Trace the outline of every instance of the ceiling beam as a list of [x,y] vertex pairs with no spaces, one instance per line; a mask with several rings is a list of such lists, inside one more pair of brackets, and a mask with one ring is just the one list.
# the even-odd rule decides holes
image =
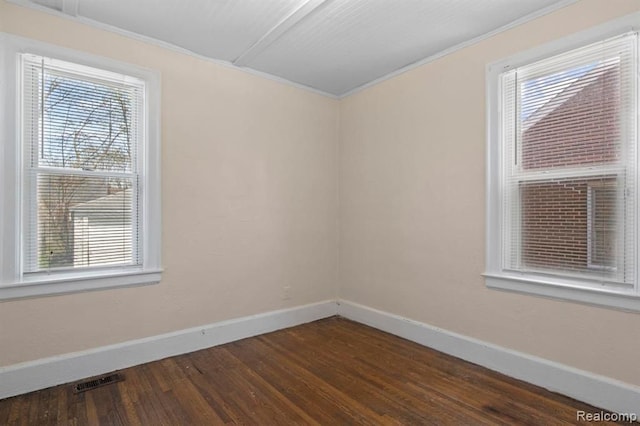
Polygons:
[[62,4],[61,11],[66,14],[75,17],[78,15],[78,0],[62,0]]
[[233,64],[237,66],[247,66],[250,62],[253,59],[275,42],[279,38],[303,20],[322,9],[334,0],[308,0],[295,10],[283,18],[255,43],[233,61]]

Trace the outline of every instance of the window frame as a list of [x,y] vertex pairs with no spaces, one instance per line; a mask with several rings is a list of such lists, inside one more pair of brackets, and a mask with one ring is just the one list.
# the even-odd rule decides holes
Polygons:
[[[486,239],[486,259],[484,277],[487,288],[569,301],[630,311],[640,311],[640,285],[638,278],[640,263],[638,251],[638,236],[636,230],[635,253],[636,274],[633,288],[621,286],[596,286],[579,278],[549,276],[508,270],[503,267],[502,221],[504,220],[503,203],[506,189],[502,166],[503,148],[501,138],[501,96],[500,83],[501,75],[506,71],[632,31],[637,33],[640,26],[640,13],[635,13],[592,28],[510,56],[487,65],[486,70]],[[640,211],[637,204],[640,191],[636,175],[636,228],[640,227]],[[640,96],[639,91],[640,81],[636,81],[636,117],[640,114]],[[640,166],[639,153],[637,148],[635,162]],[[640,121],[636,118],[636,126]]]
[[[161,262],[160,121],[160,75],[157,71],[13,35],[0,32],[0,74],[0,130],[5,142],[0,148],[0,192],[0,210],[2,214],[0,221],[0,300],[6,300],[156,283],[160,282],[162,270]],[[91,269],[83,271],[64,271],[28,276],[22,272],[24,207],[23,202],[23,151],[27,142],[22,140],[22,123],[21,62],[22,54],[32,54],[134,77],[145,82],[144,133],[140,173],[141,178],[142,214],[138,217],[141,223],[142,265],[138,267]]]

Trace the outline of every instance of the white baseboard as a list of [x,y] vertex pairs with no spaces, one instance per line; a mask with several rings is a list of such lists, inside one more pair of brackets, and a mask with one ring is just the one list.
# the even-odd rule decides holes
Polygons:
[[336,315],[337,311],[336,301],[326,301],[312,304],[224,321],[179,331],[68,354],[8,366],[0,368],[0,399],[54,386],[176,355],[182,354],[297,325]]
[[381,330],[507,375],[616,413],[633,413],[640,417],[640,387],[636,386],[520,352],[451,332],[392,314],[347,301],[341,300],[338,304],[338,314],[346,318]]
[[182,354],[281,329],[337,315],[362,323],[499,372],[617,413],[634,413],[640,415],[640,387],[485,342],[354,303],[343,301],[328,301],[239,318],[103,347],[4,367],[0,367],[0,399],[54,386],[176,355]]

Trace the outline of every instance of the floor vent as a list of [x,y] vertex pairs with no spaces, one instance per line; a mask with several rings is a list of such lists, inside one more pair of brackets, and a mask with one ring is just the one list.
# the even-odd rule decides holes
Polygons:
[[109,375],[103,376],[93,379],[75,384],[73,387],[74,393],[79,393],[94,389],[99,387],[104,386],[124,380],[124,376],[118,373],[114,373]]

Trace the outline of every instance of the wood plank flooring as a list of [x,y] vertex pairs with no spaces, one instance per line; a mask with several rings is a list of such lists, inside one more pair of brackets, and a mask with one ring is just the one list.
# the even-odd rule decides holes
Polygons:
[[576,410],[597,413],[599,409],[516,380],[357,323],[336,317],[240,341],[123,370],[124,381],[74,395],[71,385],[64,385],[0,401],[0,425],[211,425],[234,424],[278,425],[301,424],[340,425],[398,425],[453,424],[457,425],[576,424]]

